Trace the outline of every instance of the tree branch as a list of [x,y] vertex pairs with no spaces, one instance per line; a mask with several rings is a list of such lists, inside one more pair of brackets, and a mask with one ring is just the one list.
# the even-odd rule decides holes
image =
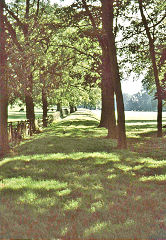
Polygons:
[[[59,47],[63,47],[72,49],[78,52],[79,53],[83,54],[83,55],[93,58],[96,62],[97,58],[96,58],[92,55],[91,54],[87,54],[87,53],[80,50],[75,47],[66,45],[64,44],[59,44],[55,46]],[[52,45],[50,46],[54,46],[56,45]]]
[[8,21],[6,16],[4,16],[4,18],[8,31],[9,32],[14,43],[21,52],[22,50],[22,48],[19,42],[18,42],[16,33],[10,22]]
[[18,25],[21,29],[23,32],[25,36],[27,32],[26,29],[25,24],[23,24],[17,16],[8,8],[6,4],[5,3],[5,8],[8,13],[15,19]]
[[98,39],[101,45],[103,46],[103,41],[102,37],[98,34],[98,28],[97,27],[93,16],[89,9],[88,4],[87,6],[86,0],[82,0],[83,6],[86,11],[88,17],[89,15],[89,18],[92,24],[93,29],[96,34],[96,36]]

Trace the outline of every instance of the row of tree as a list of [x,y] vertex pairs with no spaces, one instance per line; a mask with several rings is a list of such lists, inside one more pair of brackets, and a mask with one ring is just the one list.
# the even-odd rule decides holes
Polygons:
[[[156,98],[158,102],[158,136],[162,136],[162,101],[165,95],[165,74],[164,70],[165,64],[165,30],[164,26],[165,16],[165,9],[161,0],[149,0],[144,3],[140,0],[76,0],[69,6],[61,7],[56,4],[51,5],[50,1],[44,0],[17,0],[7,3],[3,0],[0,3],[0,100],[0,154],[4,155],[8,150],[7,125],[7,107],[9,103],[13,104],[18,99],[25,103],[27,119],[34,123],[35,119],[35,115],[34,108],[35,104],[41,104],[43,108],[43,119],[46,119],[49,105],[57,104],[59,107],[63,105],[69,105],[72,109],[77,105],[97,102],[100,94],[102,101],[102,110],[100,126],[108,128],[108,137],[114,138],[118,138],[118,148],[127,148],[125,125],[124,104],[121,86],[121,79],[127,77],[132,70],[139,75],[143,72],[145,76],[144,83],[148,89],[156,88]],[[115,114],[115,105],[116,105],[118,116],[116,121]]]
[[[156,112],[157,110],[157,100],[153,98],[155,97],[153,96],[152,96],[145,91],[142,91],[135,94],[131,95],[125,93],[124,95],[123,93],[124,101],[125,111],[139,111]],[[163,110],[165,111],[166,109],[164,106]]]

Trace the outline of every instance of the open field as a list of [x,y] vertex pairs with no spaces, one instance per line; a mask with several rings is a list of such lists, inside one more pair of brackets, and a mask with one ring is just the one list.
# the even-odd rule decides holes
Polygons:
[[[126,121],[134,120],[139,121],[147,121],[152,122],[150,121],[156,122],[157,120],[157,112],[147,112],[131,111],[125,111],[125,117]],[[99,119],[101,115],[101,111],[99,110],[92,110],[93,114],[94,113]],[[166,112],[163,112],[163,121],[165,121],[166,123]]]
[[[26,113],[25,111],[21,112],[20,112],[18,108],[14,108],[16,109],[9,109],[8,114],[8,121],[10,122],[17,121],[26,120]],[[42,110],[38,109],[35,109],[35,114],[36,118],[42,118]],[[51,109],[49,112],[48,110],[48,114],[51,114],[52,113]]]
[[[144,121],[151,123],[156,123],[157,119],[157,112],[145,112],[129,111],[125,111],[126,124],[127,123],[129,123],[129,121]],[[10,121],[17,121],[24,120],[26,119],[26,115],[25,111],[21,112],[19,111],[20,107],[17,107],[13,108],[9,108],[8,119]],[[35,113],[37,118],[41,118],[42,116],[42,109],[36,108],[35,109]],[[99,120],[102,112],[99,110],[92,110],[92,111],[96,116]],[[166,124],[166,112],[163,112],[163,123]],[[51,109],[48,113],[52,113]]]
[[155,124],[140,124],[143,120],[128,120],[127,128],[128,144],[128,150],[116,150],[116,140],[105,139],[107,132],[104,128],[98,128],[98,119],[89,111],[79,111],[58,122],[53,124],[41,133],[24,141],[7,157],[0,162],[0,239],[40,239],[93,240],[100,239],[104,240],[119,239],[166,239],[166,197],[165,193],[166,175],[166,135],[161,139],[156,138]]
[[[25,112],[13,111],[9,111],[8,116],[8,121],[10,122],[17,121],[26,120],[26,113]],[[35,114],[37,118],[42,118],[42,112],[36,112]]]

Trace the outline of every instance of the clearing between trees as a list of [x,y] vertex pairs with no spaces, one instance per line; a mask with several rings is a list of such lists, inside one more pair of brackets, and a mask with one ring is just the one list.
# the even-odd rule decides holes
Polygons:
[[166,220],[165,216],[166,202],[165,189],[166,177],[165,173],[166,167],[166,137],[157,139],[155,125],[148,120],[148,124],[144,121],[131,120],[126,123],[127,130],[128,150],[116,150],[116,140],[106,139],[107,130],[103,128],[98,128],[99,121],[91,112],[87,111],[78,111],[59,122],[54,123],[40,134],[34,136],[24,141],[15,149],[15,153],[3,159],[0,163],[0,223],[0,238],[5,239],[100,239],[166,239]]

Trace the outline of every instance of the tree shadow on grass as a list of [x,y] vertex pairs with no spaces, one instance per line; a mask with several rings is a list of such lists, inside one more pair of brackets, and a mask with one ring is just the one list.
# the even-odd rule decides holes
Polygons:
[[93,120],[76,120],[78,119],[73,120],[67,119],[69,120],[62,121],[58,123],[54,124],[39,135],[35,136],[28,141],[22,142],[20,146],[17,149],[18,153],[25,155],[33,154],[33,153],[37,154],[60,153],[85,152],[110,152],[112,148],[116,147],[116,140],[112,140],[104,139],[107,133],[107,129],[101,129],[97,128],[98,122]]
[[142,156],[147,157],[153,158],[159,160],[165,160],[166,156],[165,150],[166,146],[166,142],[165,133],[163,133],[163,137],[158,139],[156,130],[153,130],[153,128],[150,130],[149,128],[147,132],[145,131],[147,130],[141,132],[139,129],[137,133],[136,133],[134,137],[129,137],[128,140],[128,148],[132,151],[136,152]]
[[72,120],[69,120],[61,122],[58,124],[56,124],[57,128],[59,126],[63,127],[67,127],[73,125],[77,127],[78,126],[92,126],[94,127],[98,125],[98,121],[96,120],[83,120],[76,119]]
[[[147,238],[161,229],[156,215],[163,206],[164,193],[162,184],[157,187],[154,179],[152,186],[141,181],[141,175],[134,175],[135,171],[134,167],[140,166],[138,156],[133,153],[115,152],[111,154],[103,153],[78,153],[66,155],[67,154],[50,154],[43,156],[22,156],[18,161],[17,158],[2,162],[0,174],[3,179],[4,186],[1,189],[1,202],[3,206],[1,209],[2,216],[1,222],[3,231],[1,235],[4,239],[8,231],[8,236],[14,238],[44,238],[48,239],[58,237],[65,239],[102,239]],[[144,167],[145,173],[151,167],[142,162],[142,170]]]
[[[3,238],[40,239],[50,239],[54,238],[73,239],[132,239],[136,238],[147,239],[151,236],[164,230],[165,225],[160,225],[161,222],[165,224],[163,218],[163,212],[165,201],[164,186],[165,180],[163,180],[164,170],[164,166],[162,162],[154,158],[146,158],[144,152],[134,152],[127,150],[115,150],[116,141],[104,139],[105,130],[96,128],[98,122],[93,120],[74,120],[68,119],[54,125],[29,141],[20,145],[17,150],[21,154],[14,157],[9,157],[0,162],[0,176],[2,180],[0,192],[1,194],[0,203],[1,221],[1,228],[0,233]],[[141,138],[137,143],[142,143]]]

